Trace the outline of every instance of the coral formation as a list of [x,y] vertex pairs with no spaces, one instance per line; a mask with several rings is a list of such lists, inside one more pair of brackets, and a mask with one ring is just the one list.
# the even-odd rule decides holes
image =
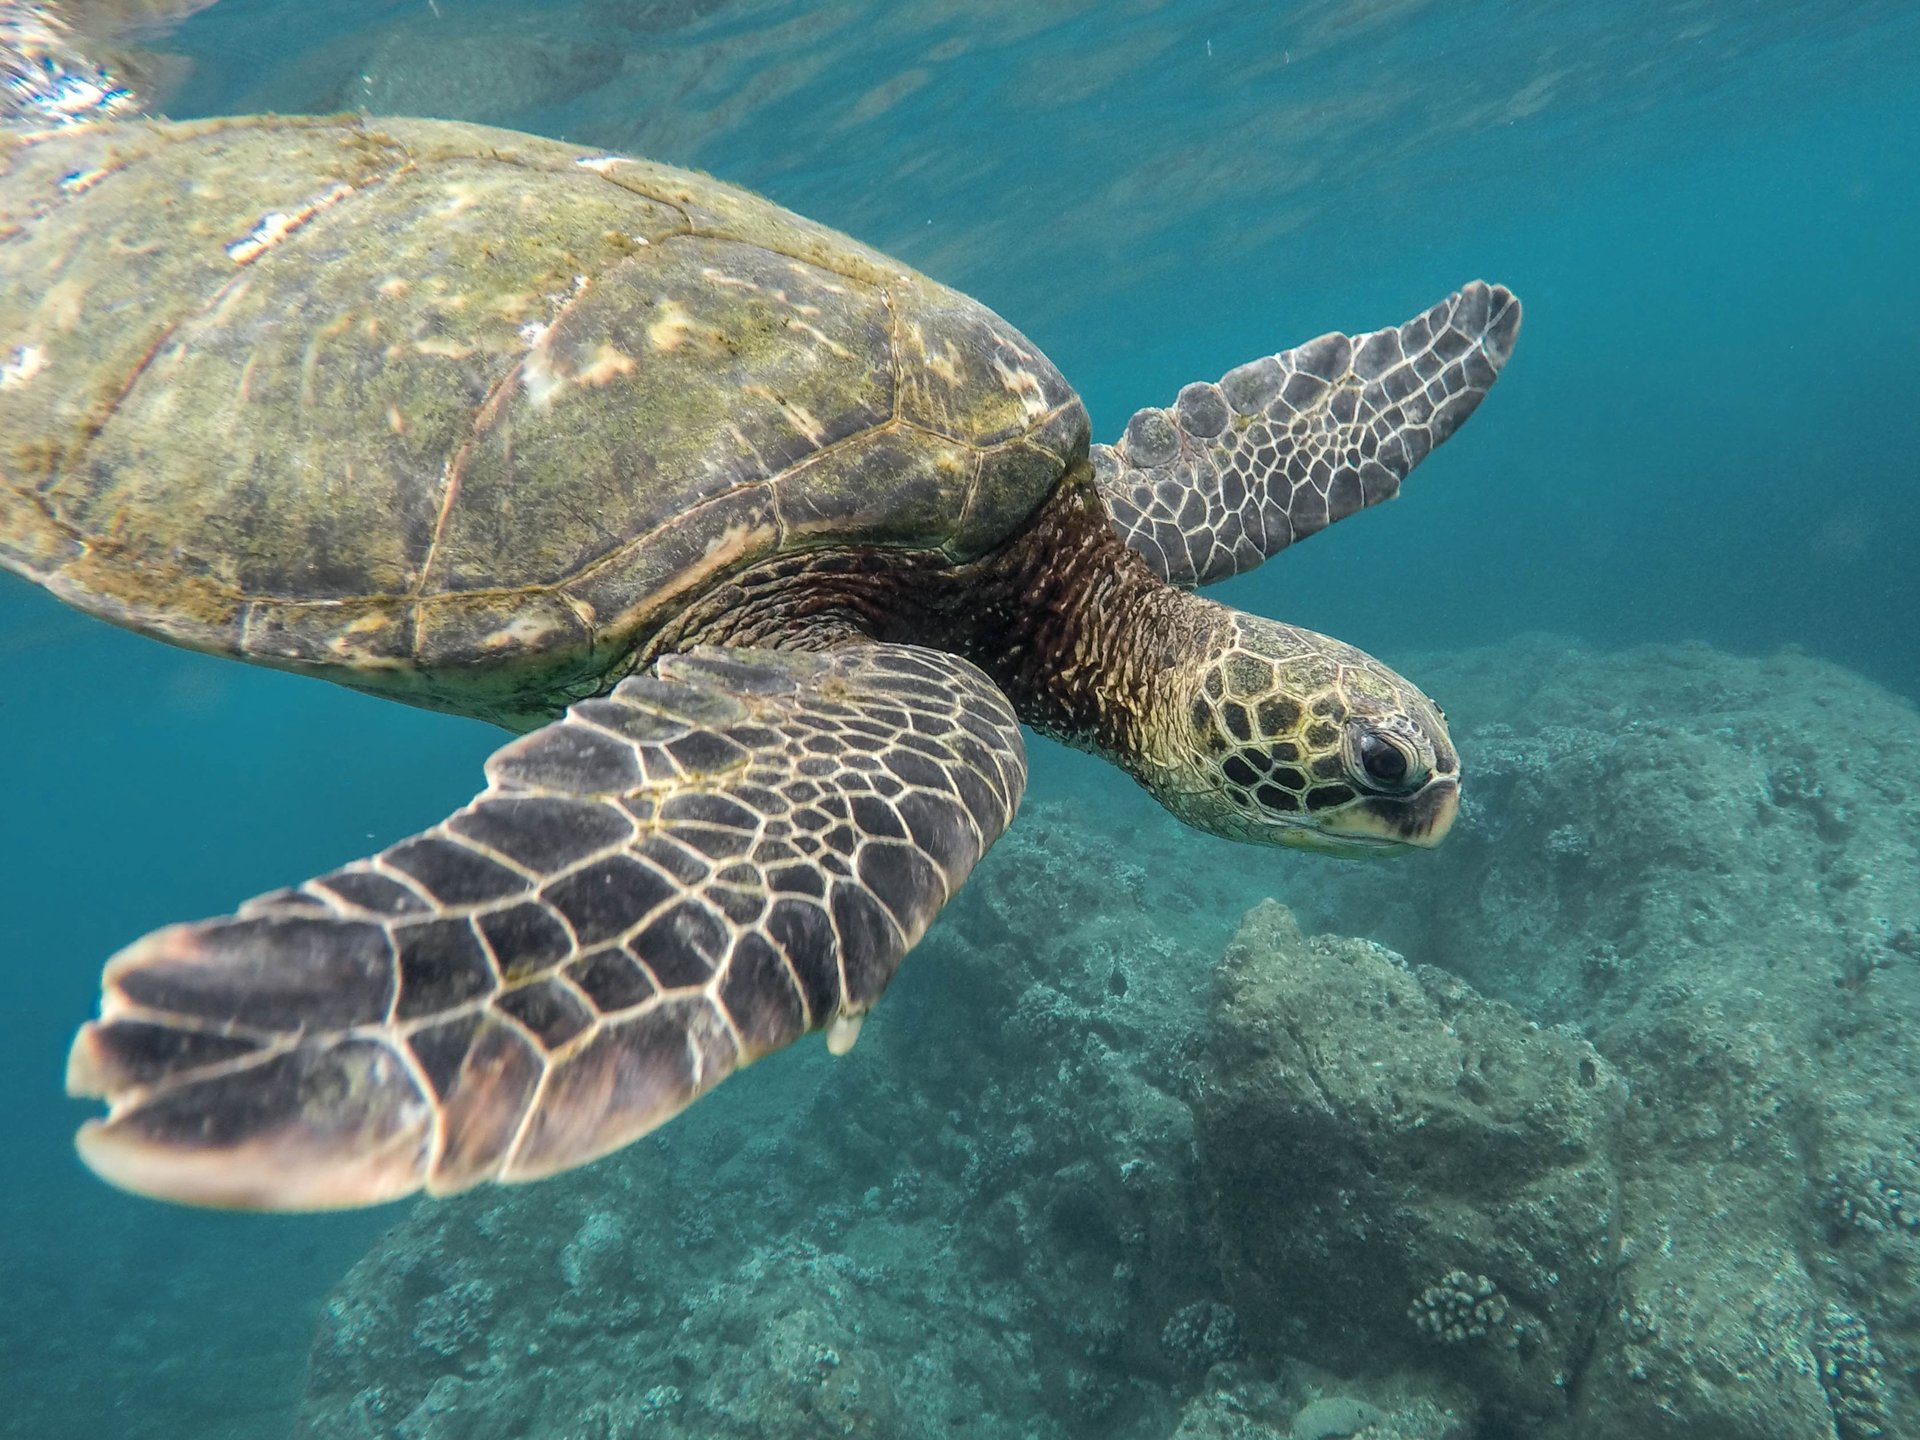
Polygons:
[[1508,1306],[1490,1278],[1455,1269],[1422,1291],[1408,1308],[1408,1315],[1418,1329],[1436,1341],[1455,1344],[1492,1337],[1498,1342],[1509,1339],[1505,1332]]
[[1884,1440],[1888,1416],[1887,1393],[1880,1371],[1885,1359],[1874,1344],[1863,1320],[1829,1302],[1815,1324],[1813,1341],[1818,1362],[1820,1382],[1827,1395],[1839,1440]]
[[1828,1173],[1823,1197],[1828,1218],[1837,1231],[1858,1230],[1878,1235],[1903,1233],[1920,1238],[1920,1169],[1909,1154],[1898,1157],[1875,1155],[1847,1161]]
[[1160,1335],[1161,1349],[1185,1370],[1203,1372],[1218,1364],[1240,1358],[1246,1350],[1238,1317],[1230,1307],[1215,1301],[1198,1301],[1181,1309],[1170,1318]]

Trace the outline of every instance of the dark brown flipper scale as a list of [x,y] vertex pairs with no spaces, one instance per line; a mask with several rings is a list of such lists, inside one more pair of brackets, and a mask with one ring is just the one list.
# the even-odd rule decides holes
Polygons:
[[965,660],[915,647],[862,645],[824,655],[705,649],[674,657],[495,753],[483,794],[441,825],[334,873],[247,903],[235,916],[158,930],[109,964],[100,1019],[80,1031],[69,1065],[70,1090],[107,1099],[111,1113],[80,1131],[81,1155],[104,1177],[134,1191],[195,1203],[274,1209],[330,1208],[543,1176],[594,1159],[656,1127],[736,1068],[823,1025],[850,1044],[849,1025],[875,1003],[906,952],[1013,816],[1025,782],[1024,744],[1008,701]]
[[1354,512],[1396,495],[1405,476],[1478,407],[1512,351],[1522,317],[1519,301],[1504,287],[1475,281],[1404,325],[1356,337],[1333,333],[1232,370],[1219,382],[1185,386],[1172,408],[1137,411],[1118,445],[1091,448],[1096,476],[1117,532],[1164,578],[1182,586],[1206,585],[1253,568],[1288,545]]

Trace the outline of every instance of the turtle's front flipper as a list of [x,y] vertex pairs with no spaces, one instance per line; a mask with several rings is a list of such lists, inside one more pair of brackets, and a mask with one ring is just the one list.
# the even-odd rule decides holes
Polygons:
[[196,1203],[275,1209],[331,1208],[551,1174],[605,1154],[660,1124],[734,1069],[819,1027],[839,1049],[937,912],[1012,818],[1026,779],[1023,743],[1010,704],[972,665],[938,651],[872,644],[821,655],[706,649],[675,657],[500,750],[488,764],[489,788],[440,826],[318,880],[250,902],[233,917],[159,930],[110,962],[100,1019],[82,1028],[70,1060],[69,1089],[107,1099],[111,1113],[80,1131],[80,1154],[103,1177],[134,1191]]
[[1404,477],[1476,409],[1510,354],[1520,324],[1520,303],[1506,288],[1476,281],[1400,327],[1361,336],[1330,334],[1232,370],[1220,383],[1187,385],[1172,408],[1138,411],[1117,446],[1093,446],[1095,474],[1117,531],[1162,577],[1182,586],[1205,585],[1255,567],[1290,543],[1396,493]]

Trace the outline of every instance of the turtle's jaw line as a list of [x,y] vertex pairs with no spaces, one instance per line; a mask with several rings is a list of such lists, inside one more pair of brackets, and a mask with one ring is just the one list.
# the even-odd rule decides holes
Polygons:
[[1457,777],[1447,776],[1430,781],[1424,788],[1408,799],[1394,803],[1390,811],[1384,813],[1363,808],[1352,813],[1350,820],[1359,822],[1366,831],[1378,835],[1396,845],[1417,848],[1433,848],[1445,838],[1458,814],[1460,793]]
[[1372,857],[1393,854],[1405,848],[1405,842],[1387,835],[1329,830],[1300,822],[1276,822],[1275,828],[1284,831],[1280,843],[1329,855],[1349,857]]
[[1383,855],[1414,848],[1429,849],[1438,845],[1448,833],[1459,811],[1459,787],[1456,778],[1435,779],[1414,796],[1396,802],[1365,801],[1321,825],[1292,821],[1287,827],[1297,832],[1282,842],[1334,854],[1358,855]]

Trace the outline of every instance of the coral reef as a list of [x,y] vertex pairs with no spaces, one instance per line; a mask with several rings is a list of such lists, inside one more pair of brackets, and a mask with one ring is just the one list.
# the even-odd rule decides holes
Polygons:
[[302,1434],[310,1440],[907,1435],[1087,1440],[1889,1440],[1911,1434],[1920,1351],[1920,1057],[1920,723],[1910,708],[1837,669],[1796,655],[1749,661],[1687,646],[1605,655],[1528,640],[1418,666],[1449,706],[1468,766],[1468,813],[1447,847],[1394,865],[1344,867],[1210,843],[1098,781],[1054,783],[975,874],[843,1060],[808,1045],[771,1059],[641,1145],[558,1181],[415,1207],[338,1289],[315,1341]]
[[[1614,1144],[1621,1167],[1620,1270],[1567,1419],[1573,1435],[1777,1437],[1823,1435],[1841,1419],[1814,1322],[1833,1303],[1867,1323],[1889,1363],[1878,1371],[1888,1434],[1913,1426],[1911,1381],[1920,1353],[1920,1245],[1905,1198],[1915,1192],[1916,1066],[1908,1039],[1920,1021],[1920,969],[1908,943],[1920,906],[1920,731],[1913,707],[1826,663],[1790,653],[1752,661],[1689,645],[1601,655],[1540,638],[1442,660],[1433,668],[1469,754],[1469,816],[1415,888],[1349,870],[1297,903],[1315,923],[1369,932],[1546,1022],[1576,1023],[1632,1093]],[[1583,855],[1569,852],[1567,829],[1588,837]]]

